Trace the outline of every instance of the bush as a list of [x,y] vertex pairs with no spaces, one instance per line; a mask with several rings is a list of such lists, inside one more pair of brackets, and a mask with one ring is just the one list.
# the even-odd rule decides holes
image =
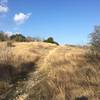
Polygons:
[[49,39],[44,40],[44,42],[51,43],[58,45],[59,45],[57,42],[56,43],[52,37],[47,38]]
[[0,33],[0,41],[6,41],[8,38],[7,34],[5,34],[2,30]]
[[22,42],[26,41],[26,37],[21,34],[14,34],[16,35],[12,35],[11,34],[10,39],[15,41]]

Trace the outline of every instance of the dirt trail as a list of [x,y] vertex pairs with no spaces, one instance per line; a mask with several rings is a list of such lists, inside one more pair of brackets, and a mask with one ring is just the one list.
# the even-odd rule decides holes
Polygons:
[[[30,90],[32,89],[43,80],[44,80],[45,76],[44,78],[44,75],[39,72],[38,68],[39,68],[45,63],[45,59],[50,55],[52,55],[52,53],[56,52],[57,48],[58,50],[59,48],[57,45],[56,47],[52,47],[48,49],[45,49],[45,53],[44,51],[43,53],[40,57],[38,61],[36,62],[36,66],[37,70],[34,72],[30,72],[28,80],[26,81],[24,87],[21,89],[20,86],[18,90],[20,90],[16,92],[19,92],[19,94],[22,94],[17,96],[16,96],[15,100],[25,100],[27,97]],[[22,90],[23,92],[23,88],[26,90],[24,92],[26,93],[20,93]]]
[[[41,74],[38,69],[34,72],[31,72],[29,76],[29,79],[27,83],[27,87],[26,87],[29,91],[30,87],[31,89],[33,85],[34,86],[42,80],[40,79],[44,80],[40,77],[44,77],[42,76],[41,75]],[[60,47],[57,47],[53,48],[53,49],[46,52],[45,55],[41,56],[41,57],[37,63],[35,64],[37,64],[36,67],[40,69],[40,66],[44,66],[43,65],[45,62],[46,58],[58,49]]]
[[[34,72],[32,72],[30,73],[28,81],[27,81],[25,86],[27,93],[29,91],[39,83],[43,80],[44,80],[45,76],[44,78],[45,74],[46,73],[42,74],[44,73],[41,74],[41,68],[43,67],[47,67],[47,68],[49,67],[44,65],[48,63],[48,59],[49,61],[51,56],[52,57],[54,55],[54,59],[56,59],[56,60],[61,58],[55,58],[56,57],[58,56],[58,52],[62,57],[63,57],[66,51],[67,52],[71,49],[66,48],[62,46],[58,46],[54,48],[46,52],[45,55],[41,56],[40,60],[38,61],[36,66],[38,66],[36,67],[40,69],[38,70],[37,70]],[[64,53],[60,54],[62,51],[63,50],[65,50],[62,52]]]
[[[68,53],[71,52],[73,53],[69,55],[71,55],[75,52],[72,52],[73,48],[69,48],[64,46],[58,46],[54,48],[46,52],[45,51],[45,55],[41,56],[40,60],[37,62],[37,66],[39,69],[43,68],[43,70],[46,68],[48,68],[48,64],[57,63],[58,64],[57,67],[59,64],[60,66],[60,68],[63,69],[62,65],[60,64],[64,64],[62,63],[66,64],[66,59],[65,61],[66,57],[66,54],[70,54]],[[33,91],[35,87],[43,81],[44,81],[47,76],[46,77],[44,72],[44,74],[42,73],[41,75],[41,69],[39,73],[39,70],[37,70],[37,71],[30,73],[30,75],[28,80],[25,85],[26,93],[26,95],[29,94],[31,90],[32,91]],[[68,68],[68,71],[73,70],[71,67],[69,70]],[[49,66],[52,68],[57,66]],[[21,99],[16,99],[19,100]],[[66,66],[65,64],[64,66]],[[28,96],[26,96],[24,96],[26,97]],[[55,69],[54,70],[55,72]]]

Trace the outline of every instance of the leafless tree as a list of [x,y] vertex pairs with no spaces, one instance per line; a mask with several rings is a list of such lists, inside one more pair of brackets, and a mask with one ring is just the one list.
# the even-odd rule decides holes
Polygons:
[[91,44],[90,48],[91,52],[95,54],[98,54],[100,51],[100,26],[95,26],[94,31],[95,32],[90,33],[90,46]]

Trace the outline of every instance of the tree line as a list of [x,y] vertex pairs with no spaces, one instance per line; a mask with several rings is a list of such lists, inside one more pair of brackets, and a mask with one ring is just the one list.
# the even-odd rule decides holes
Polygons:
[[23,42],[27,42],[40,41],[44,42],[51,43],[58,45],[59,45],[59,43],[55,41],[54,41],[53,37],[49,37],[46,39],[42,39],[37,37],[33,37],[29,36],[27,37],[22,34],[17,33],[10,36],[8,36],[5,32],[1,31],[0,32],[0,41],[12,41]]
[[[10,36],[8,36],[5,32],[1,31],[0,32],[0,41],[8,41],[6,40],[21,42],[26,42],[37,41],[41,41],[49,43],[52,43],[58,45],[60,44],[54,40],[53,37],[50,37],[46,39],[42,39],[28,36],[28,37],[23,36],[25,35],[19,34],[14,34]],[[100,55],[100,26],[95,26],[94,29],[94,31],[89,34],[90,40],[89,42],[90,46],[90,50],[91,54],[95,54],[95,55],[99,53]]]

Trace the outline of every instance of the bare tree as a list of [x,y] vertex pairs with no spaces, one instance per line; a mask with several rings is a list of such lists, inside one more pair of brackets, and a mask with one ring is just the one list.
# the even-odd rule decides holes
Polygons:
[[98,54],[100,51],[100,26],[95,26],[94,31],[95,32],[90,33],[90,46],[91,44],[90,49],[93,54]]

